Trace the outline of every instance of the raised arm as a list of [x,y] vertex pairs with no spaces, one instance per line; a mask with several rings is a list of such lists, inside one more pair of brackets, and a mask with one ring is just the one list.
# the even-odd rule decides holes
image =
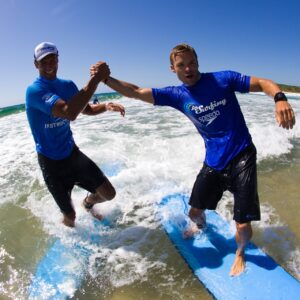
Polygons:
[[[148,103],[154,104],[154,99],[152,93],[152,89],[150,88],[141,88],[133,84],[110,77],[109,77],[104,81],[106,85],[107,85],[114,90],[123,95],[127,97],[132,98],[138,99],[144,101]],[[93,67],[91,67],[91,75],[93,75]]]
[[152,89],[150,88],[141,88],[133,84],[126,82],[110,77],[104,82],[108,85],[108,86],[118,92],[127,97],[132,98],[139,99],[146,102],[153,104],[154,103],[154,99],[152,93]]
[[286,129],[292,129],[295,124],[295,116],[293,110],[291,106],[287,101],[287,99],[280,89],[278,85],[271,80],[262,78],[254,77],[252,76],[250,80],[250,92],[259,92],[261,91],[273,98],[276,102],[275,107],[275,117],[278,124],[282,127]]
[[70,120],[75,120],[80,113],[85,109],[90,99],[93,95],[97,87],[100,82],[108,77],[110,73],[110,71],[106,63],[102,62],[99,62],[93,66],[95,66],[95,71],[93,75],[88,82],[84,88],[83,88],[76,94],[67,102],[60,98],[55,104],[52,110],[52,114],[56,117],[64,118]]

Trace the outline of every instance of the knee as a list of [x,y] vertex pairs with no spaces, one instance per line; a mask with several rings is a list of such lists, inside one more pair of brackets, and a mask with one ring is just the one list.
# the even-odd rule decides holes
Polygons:
[[115,198],[116,194],[116,191],[114,187],[112,186],[110,186],[110,187],[104,190],[101,190],[98,194],[102,200],[101,202],[104,201],[109,201]]
[[96,193],[99,198],[97,202],[109,201],[110,200],[114,199],[116,195],[116,191],[115,189],[109,181],[107,179],[101,186],[96,189]]
[[111,200],[115,198],[116,194],[116,191],[114,187],[113,186],[107,194],[107,200]]

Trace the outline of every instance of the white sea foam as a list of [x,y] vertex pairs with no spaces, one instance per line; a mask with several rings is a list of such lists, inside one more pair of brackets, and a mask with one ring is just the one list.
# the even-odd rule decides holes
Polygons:
[[[297,123],[293,130],[288,131],[283,129],[278,126],[275,120],[275,106],[270,98],[264,95],[251,95],[239,95],[240,102],[242,110],[245,116],[246,122],[248,125],[250,133],[257,148],[258,157],[258,161],[272,157],[276,157],[283,154],[289,153],[293,147],[292,141],[300,138],[300,128]],[[291,100],[290,102],[295,112],[296,120],[299,120],[300,116],[300,100]]]

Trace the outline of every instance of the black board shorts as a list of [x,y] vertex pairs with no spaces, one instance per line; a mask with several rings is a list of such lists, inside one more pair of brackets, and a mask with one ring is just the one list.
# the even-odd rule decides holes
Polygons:
[[74,212],[71,199],[71,193],[74,185],[80,186],[91,193],[95,193],[97,188],[106,180],[106,176],[104,174],[96,164],[75,146],[70,156],[61,160],[55,160],[48,158],[41,154],[38,154],[38,161],[43,174],[44,179],[48,189],[54,198],[62,213],[68,214]]
[[260,220],[260,213],[259,200],[257,190],[256,150],[255,146],[251,144],[230,161],[228,165],[221,171],[215,170],[204,163],[203,167],[198,175],[193,188],[189,203],[193,208],[215,210],[225,190],[227,190],[234,194],[234,214],[233,219],[239,223],[246,223],[252,221]]

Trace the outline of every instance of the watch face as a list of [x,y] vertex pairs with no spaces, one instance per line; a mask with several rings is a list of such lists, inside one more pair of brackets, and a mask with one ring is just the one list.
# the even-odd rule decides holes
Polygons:
[[280,101],[287,101],[287,99],[284,93],[283,92],[279,92],[275,94],[274,99],[275,102]]

